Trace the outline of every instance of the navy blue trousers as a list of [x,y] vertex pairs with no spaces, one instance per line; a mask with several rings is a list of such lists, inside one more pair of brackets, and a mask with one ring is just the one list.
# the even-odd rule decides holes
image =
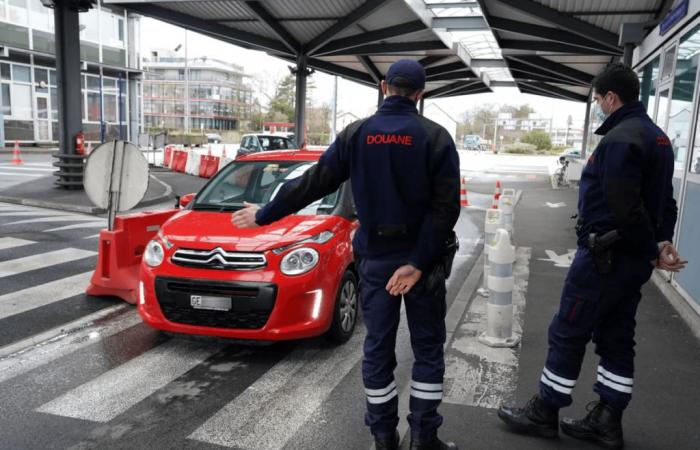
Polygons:
[[[364,259],[359,263],[361,304],[367,333],[364,345],[364,356],[362,368],[364,385],[367,397],[367,410],[365,421],[375,436],[383,437],[393,436],[398,423],[398,393],[402,387],[395,385],[394,370],[396,366],[395,345],[400,316],[401,296],[391,296],[386,290],[386,285],[396,269],[405,263],[405,256],[393,258],[375,259]],[[446,337],[445,321],[446,305],[445,277],[438,278],[438,282],[427,285],[427,274],[423,274],[420,280],[403,298],[415,361],[412,370],[409,423],[414,438],[429,439],[435,436],[443,418],[437,410],[442,398],[442,386],[445,368],[443,348]]]
[[620,410],[625,409],[630,401],[633,387],[635,332],[635,316],[641,296],[641,287],[650,278],[653,268],[650,263],[632,255],[616,254],[612,273],[603,275],[597,272],[593,263],[593,257],[588,249],[578,249],[566,279],[560,302],[559,310],[553,319],[549,328],[549,350],[545,366],[540,381],[540,397],[550,405],[560,408],[572,404],[571,394],[578,378],[587,343],[592,339],[595,344],[595,351],[600,358],[594,390],[603,401]]

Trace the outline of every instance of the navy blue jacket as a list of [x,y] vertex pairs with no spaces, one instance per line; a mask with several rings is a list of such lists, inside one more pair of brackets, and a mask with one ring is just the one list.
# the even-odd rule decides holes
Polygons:
[[602,231],[618,229],[623,239],[618,247],[625,251],[642,256],[651,261],[658,256],[657,242],[672,240],[677,214],[677,207],[673,195],[674,154],[669,138],[648,116],[642,103],[636,101],[623,106],[610,115],[595,132],[604,136],[589,159],[581,178],[578,209],[583,227],[579,232],[579,246],[585,246],[589,232],[597,230]]
[[366,119],[355,122],[344,129],[321,157],[318,163],[298,178],[284,185],[274,200],[261,209],[256,216],[256,223],[260,225],[268,224],[297,211],[314,201],[335,191],[345,180],[350,179],[360,225],[353,242],[354,251],[361,257],[375,258],[388,255],[407,254],[407,262],[424,271],[429,270],[442,254],[447,239],[450,235],[460,213],[459,192],[459,158],[452,138],[443,127],[419,115],[413,102],[402,96],[391,96],[386,98],[376,114]]

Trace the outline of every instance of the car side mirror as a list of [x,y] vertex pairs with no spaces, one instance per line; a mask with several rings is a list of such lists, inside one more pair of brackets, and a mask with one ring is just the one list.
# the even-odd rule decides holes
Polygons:
[[181,208],[185,208],[194,198],[196,194],[195,193],[192,193],[181,196],[179,199],[179,205]]

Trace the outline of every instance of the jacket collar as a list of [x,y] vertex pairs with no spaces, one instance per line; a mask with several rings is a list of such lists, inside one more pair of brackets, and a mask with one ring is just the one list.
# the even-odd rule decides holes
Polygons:
[[404,111],[408,112],[417,113],[416,104],[411,100],[406,97],[397,95],[393,95],[385,98],[382,104],[378,109],[379,112],[389,112]]
[[604,135],[621,122],[630,117],[637,117],[646,115],[646,110],[643,104],[639,101],[634,101],[624,105],[610,115],[600,126],[595,132],[595,134]]

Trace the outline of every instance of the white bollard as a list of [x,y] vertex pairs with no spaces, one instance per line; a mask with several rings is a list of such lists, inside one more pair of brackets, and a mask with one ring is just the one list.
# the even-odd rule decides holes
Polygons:
[[515,193],[513,189],[504,189],[503,193],[499,199],[499,208],[502,212],[504,228],[510,233],[511,237],[513,236],[513,224]]
[[497,232],[489,251],[490,267],[488,282],[490,294],[487,306],[487,322],[486,331],[478,337],[480,342],[491,347],[515,347],[519,342],[519,337],[513,336],[512,328],[513,316],[513,307],[512,294],[514,285],[513,266],[515,259],[515,248],[510,242],[509,233],[501,227]]
[[484,231],[485,232],[484,245],[484,267],[482,287],[476,291],[478,294],[485,297],[489,297],[488,275],[489,277],[489,247],[493,240],[498,229],[503,226],[503,219],[502,212],[497,209],[490,209],[486,211]]

